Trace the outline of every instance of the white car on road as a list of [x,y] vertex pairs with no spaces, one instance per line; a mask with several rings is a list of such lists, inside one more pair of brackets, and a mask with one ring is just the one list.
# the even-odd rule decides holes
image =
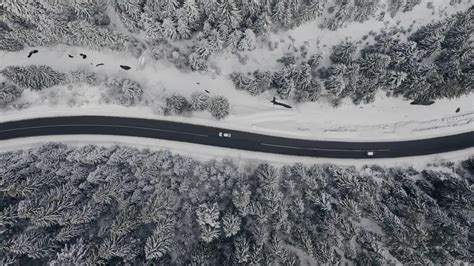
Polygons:
[[366,154],[368,157],[373,157],[374,156],[374,152],[372,151],[367,151]]
[[231,138],[231,133],[225,132],[219,132],[219,137]]

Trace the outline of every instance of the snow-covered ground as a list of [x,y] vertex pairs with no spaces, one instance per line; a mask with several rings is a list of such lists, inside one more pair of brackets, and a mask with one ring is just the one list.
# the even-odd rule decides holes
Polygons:
[[[268,39],[280,42],[279,48],[269,52],[265,45],[247,54],[249,59],[245,65],[240,64],[234,54],[226,53],[212,59],[212,64],[216,67],[209,72],[184,72],[175,68],[170,62],[150,60],[143,62],[129,55],[107,50],[99,51],[92,51],[77,47],[58,46],[53,48],[37,47],[40,52],[27,59],[28,49],[16,53],[0,52],[0,69],[8,65],[46,64],[62,72],[81,69],[85,69],[110,76],[129,77],[140,82],[144,88],[146,106],[126,107],[108,103],[101,97],[105,88],[74,85],[53,87],[39,93],[26,91],[18,102],[26,106],[21,110],[0,110],[0,122],[46,116],[91,115],[109,115],[171,120],[298,138],[327,140],[334,139],[346,139],[357,141],[414,139],[465,132],[474,130],[474,94],[451,100],[440,100],[430,106],[416,106],[397,98],[388,98],[380,92],[373,104],[355,106],[349,101],[344,102],[341,107],[335,108],[323,100],[315,103],[300,104],[291,110],[271,105],[269,95],[252,96],[243,91],[236,90],[227,75],[234,71],[251,71],[256,69],[275,68],[277,64],[275,60],[286,52],[289,46],[298,47],[305,43],[310,54],[320,52],[327,55],[331,46],[347,37],[356,40],[371,30],[377,31],[382,28],[396,25],[398,20],[406,29],[414,20],[416,27],[466,8],[467,3],[452,8],[447,1],[438,0],[433,2],[437,16],[430,15],[433,10],[426,8],[426,3],[417,6],[412,12],[402,13],[392,19],[388,19],[384,22],[373,20],[362,23],[353,23],[346,27],[336,31],[322,30],[317,27],[319,22],[311,22],[286,32],[272,34]],[[231,116],[221,121],[216,121],[206,112],[197,112],[187,116],[164,116],[160,110],[165,96],[176,92],[188,97],[192,92],[209,90],[212,95],[223,95],[230,99],[231,105]],[[132,66],[132,70],[126,71],[119,68],[120,64]],[[87,53],[87,59],[82,59],[78,53]],[[96,67],[96,63],[104,63],[104,66]],[[69,59],[68,54],[76,55]]]
[[[378,95],[374,103],[366,105],[356,106],[347,100],[338,109],[323,101],[301,104],[289,109],[271,105],[269,96],[262,95],[255,97],[243,91],[236,90],[231,81],[222,75],[214,76],[208,73],[190,72],[183,72],[166,62],[149,62],[141,68],[138,59],[112,51],[86,51],[82,48],[61,48],[37,48],[41,51],[28,60],[25,55],[27,51],[16,53],[0,53],[0,68],[9,65],[45,64],[64,72],[79,69],[88,69],[111,76],[127,76],[140,82],[145,88],[144,100],[151,101],[147,106],[126,107],[104,102],[103,96],[104,88],[74,85],[53,87],[39,92],[25,91],[19,102],[31,105],[21,110],[0,110],[0,122],[46,116],[91,115],[110,115],[172,120],[277,135],[311,139],[349,139],[357,141],[397,139],[413,139],[464,132],[473,130],[474,110],[474,94],[451,100],[440,100],[429,106],[410,105],[408,101],[395,98],[389,98],[382,94]],[[160,111],[163,97],[174,92],[189,96],[192,92],[206,89],[211,91],[211,95],[225,95],[231,102],[231,116],[221,121],[216,121],[206,112],[198,112],[188,116],[164,116]],[[80,58],[69,59],[66,54],[76,54],[85,52],[89,57],[84,60]],[[132,69],[128,71],[120,70],[119,64],[131,65]],[[95,63],[103,63],[106,65],[96,68]],[[454,112],[459,107],[461,112]]]
[[98,145],[125,145],[141,149],[145,149],[158,150],[163,149],[202,161],[211,160],[231,159],[242,166],[246,166],[263,162],[269,162],[277,166],[282,166],[286,164],[300,163],[309,164],[336,164],[342,166],[355,166],[360,167],[375,164],[388,167],[397,166],[411,166],[421,170],[426,168],[427,164],[438,163],[448,161],[455,162],[463,160],[474,155],[474,148],[467,149],[458,151],[424,156],[410,157],[405,157],[389,159],[346,159],[318,158],[273,154],[232,149],[180,142],[154,139],[136,137],[114,136],[86,135],[63,135],[59,136],[54,136],[54,140],[47,136],[33,137],[0,141],[1,152],[12,151],[20,149],[26,149],[39,146],[53,141],[64,143],[70,145],[85,145],[89,144]]

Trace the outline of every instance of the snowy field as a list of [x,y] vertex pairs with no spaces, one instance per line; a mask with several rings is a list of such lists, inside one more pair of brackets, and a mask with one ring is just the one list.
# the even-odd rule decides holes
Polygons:
[[[91,115],[109,115],[171,120],[289,137],[325,140],[340,139],[356,141],[414,139],[460,133],[474,130],[474,94],[451,100],[438,100],[435,104],[428,106],[411,105],[403,99],[386,97],[382,92],[377,96],[375,102],[367,105],[354,106],[349,100],[336,109],[325,101],[296,105],[292,110],[270,105],[270,94],[252,96],[245,92],[236,90],[228,75],[234,71],[249,71],[276,68],[276,60],[291,48],[306,44],[309,54],[316,53],[329,54],[331,46],[347,38],[356,40],[370,32],[397,25],[407,28],[414,23],[414,28],[454,13],[456,9],[450,6],[448,1],[433,1],[433,9],[427,8],[425,3],[418,6],[411,12],[401,13],[394,18],[388,18],[383,21],[370,20],[363,23],[353,23],[336,31],[323,30],[318,28],[319,21],[308,23],[290,31],[271,34],[267,39],[279,43],[279,48],[269,51],[266,44],[262,44],[257,50],[242,54],[248,57],[246,64],[241,64],[236,56],[230,53],[224,53],[214,57],[211,62],[213,67],[207,72],[184,72],[174,67],[171,63],[164,61],[139,60],[129,55],[111,51],[92,51],[77,47],[58,46],[53,48],[35,47],[40,52],[27,59],[28,48],[21,52],[0,52],[0,68],[10,65],[44,64],[63,72],[75,70],[89,70],[109,76],[128,77],[140,82],[144,88],[144,106],[126,107],[106,102],[102,96],[105,88],[74,85],[52,87],[39,92],[25,91],[18,102],[24,108],[20,110],[0,110],[0,122],[46,116]],[[222,121],[216,121],[206,112],[196,112],[187,116],[164,116],[162,112],[163,98],[176,92],[188,97],[192,92],[209,90],[212,95],[222,95],[227,97],[231,104],[231,115]],[[128,65],[133,68],[128,71],[121,70],[118,65]],[[79,58],[78,53],[84,53],[88,55],[87,59]],[[456,6],[457,9],[466,8],[468,3]],[[69,58],[67,54],[74,54],[75,58]],[[97,63],[104,63],[104,66],[96,67]]]

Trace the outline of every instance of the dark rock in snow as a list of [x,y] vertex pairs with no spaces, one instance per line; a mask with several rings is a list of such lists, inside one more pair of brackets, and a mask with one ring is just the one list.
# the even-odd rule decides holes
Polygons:
[[431,105],[435,103],[435,101],[428,101],[424,102],[416,101],[416,100],[412,102],[409,104],[414,105],[422,105],[426,106]]
[[126,65],[120,65],[121,68],[125,70],[127,70],[131,69],[131,67]]
[[206,90],[205,91],[206,93],[210,93],[210,91]]
[[458,113],[460,110],[460,108],[458,107],[455,112]]
[[200,85],[200,82],[196,82],[197,85]]
[[38,53],[38,50],[33,50],[31,51],[30,51],[27,57],[30,58],[33,54]]
[[292,109],[293,108],[289,105],[279,102],[277,102],[275,97],[273,97],[272,101],[269,101],[274,104],[272,105],[277,105],[282,106],[286,108]]
[[87,55],[82,53],[80,53],[80,57],[81,55],[82,59],[86,59],[87,57]]
[[100,64],[96,64],[96,67],[104,65],[104,63],[98,63]]
[[68,54],[69,59],[70,58],[74,58],[74,56],[70,54]]

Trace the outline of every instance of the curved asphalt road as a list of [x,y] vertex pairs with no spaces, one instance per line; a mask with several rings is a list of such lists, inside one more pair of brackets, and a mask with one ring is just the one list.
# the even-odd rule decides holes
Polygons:
[[[367,158],[366,151],[374,151],[374,158],[387,158],[433,154],[458,150],[474,147],[474,131],[461,134],[429,139],[395,142],[350,142],[318,141],[278,137],[197,125],[166,121],[119,117],[89,116],[75,116],[71,117],[56,117],[25,120],[0,123],[0,140],[4,140],[16,138],[52,135],[87,134],[114,135],[154,138],[245,150],[279,154],[316,157],[345,158]],[[219,132],[230,132],[233,136],[229,138],[218,137]]]

